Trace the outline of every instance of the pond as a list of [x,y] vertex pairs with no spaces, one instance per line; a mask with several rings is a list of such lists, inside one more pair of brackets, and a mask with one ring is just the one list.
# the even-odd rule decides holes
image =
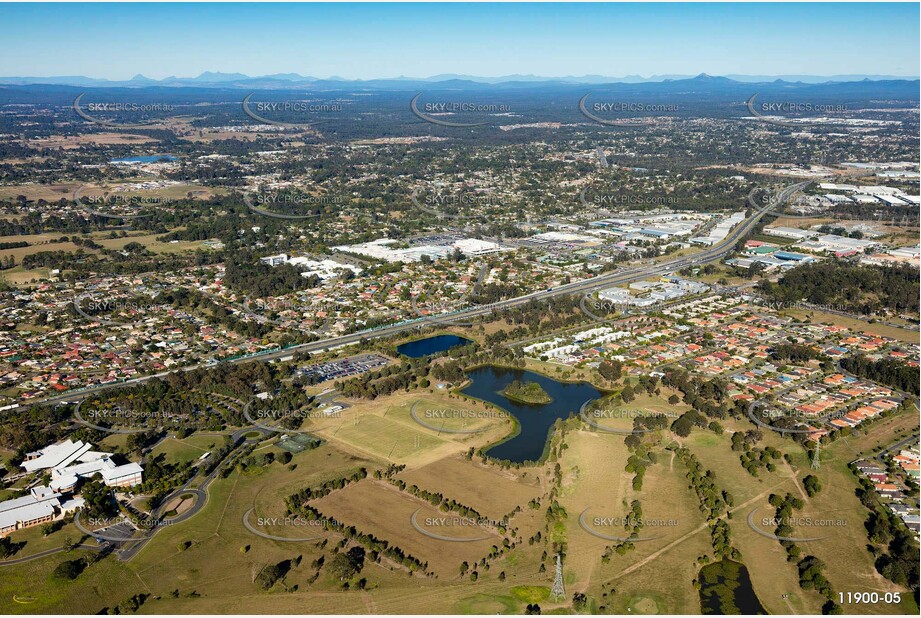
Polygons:
[[707,565],[702,568],[699,575],[701,586],[699,593],[702,613],[714,615],[734,614],[761,615],[767,614],[756,595],[747,569],[743,564],[729,560],[724,560]]
[[455,347],[472,343],[471,340],[455,335],[438,335],[402,344],[396,348],[397,353],[412,358],[418,358],[440,353]]
[[[520,429],[519,433],[506,441],[489,448],[486,452],[488,456],[517,463],[540,460],[551,429],[557,419],[566,419],[570,414],[577,415],[582,404],[601,397],[605,394],[587,383],[566,383],[529,371],[489,366],[484,366],[468,373],[471,382],[462,393],[491,403],[511,413],[517,421]],[[552,399],[551,403],[535,404],[513,402],[503,394],[504,389],[514,380],[538,383]]]
[[176,161],[177,157],[170,155],[150,155],[148,156],[139,156],[113,159],[109,162],[112,164],[127,163],[154,163],[163,161],[167,162],[172,161]]

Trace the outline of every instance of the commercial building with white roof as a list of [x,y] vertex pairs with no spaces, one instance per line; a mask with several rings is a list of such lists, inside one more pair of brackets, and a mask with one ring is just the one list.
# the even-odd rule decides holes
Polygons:
[[[438,259],[446,257],[458,250],[469,256],[476,256],[511,250],[496,243],[477,239],[461,238],[449,244],[427,244],[397,249],[390,247],[398,241],[390,239],[380,239],[365,243],[333,247],[334,250],[349,253],[359,254],[393,263],[398,262],[417,262],[422,260],[423,256],[427,256],[432,259]],[[597,241],[597,238],[585,237],[592,241]],[[556,232],[549,232],[553,234],[568,235]]]
[[66,440],[27,455],[21,465],[28,473],[51,469],[50,489],[61,492],[70,492],[74,490],[79,480],[91,478],[100,473],[105,484],[110,487],[123,487],[132,486],[143,482],[143,469],[138,463],[116,464],[108,453],[92,451],[92,444]]
[[821,233],[817,231],[806,230],[781,226],[774,227],[768,227],[764,228],[764,233],[768,235],[783,238],[801,240],[818,236]]
[[91,445],[78,440],[77,442],[67,440],[27,454],[25,459],[21,465],[28,472],[64,467],[78,460],[91,450]]
[[33,526],[53,520],[56,515],[56,510],[60,505],[60,494],[51,490],[47,487],[36,487],[31,489],[29,494],[22,497],[0,502],[0,536],[4,536],[16,530]]

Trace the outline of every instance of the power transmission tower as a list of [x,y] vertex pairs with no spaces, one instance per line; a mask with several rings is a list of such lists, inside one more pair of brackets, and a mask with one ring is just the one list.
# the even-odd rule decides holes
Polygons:
[[820,457],[819,453],[820,449],[819,446],[820,444],[817,440],[815,450],[814,448],[811,464],[811,468],[814,470],[818,470],[820,466]]
[[556,567],[555,578],[551,593],[557,601],[562,600],[565,596],[561,559],[559,554],[556,555]]

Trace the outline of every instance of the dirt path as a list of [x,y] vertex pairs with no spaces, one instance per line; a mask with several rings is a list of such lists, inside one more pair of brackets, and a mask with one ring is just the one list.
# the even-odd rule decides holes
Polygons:
[[[632,565],[611,578],[611,581],[621,578],[644,566],[666,552],[702,531],[708,529],[708,524],[704,523],[640,561]],[[744,503],[737,506],[729,511],[735,512],[746,507],[759,500],[779,487],[787,483],[787,480],[784,481],[760,493]]]
[[795,609],[790,602],[787,596],[785,595],[782,597],[784,602],[790,611],[791,616],[792,615],[796,615],[797,613]]
[[377,609],[377,607],[371,595],[366,592],[362,592],[362,600],[367,610],[367,614],[374,615],[381,613]]
[[794,485],[799,492],[804,502],[807,502],[809,498],[802,485],[797,479],[797,475],[790,464],[785,461],[787,460],[783,459],[782,460],[788,473],[788,476],[792,481]]

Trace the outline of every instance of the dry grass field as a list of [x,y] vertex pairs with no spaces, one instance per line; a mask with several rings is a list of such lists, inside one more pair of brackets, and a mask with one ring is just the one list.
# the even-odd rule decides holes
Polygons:
[[[309,430],[330,436],[321,447],[295,455],[290,465],[275,463],[214,481],[202,511],[184,523],[164,528],[127,564],[111,558],[88,568],[74,583],[61,583],[48,576],[57,564],[78,554],[53,556],[15,567],[0,567],[0,610],[9,613],[96,612],[140,592],[153,595],[138,613],[212,612],[341,613],[522,613],[530,598],[544,597],[553,579],[552,569],[539,573],[543,543],[527,544],[526,539],[544,527],[546,504],[536,510],[526,507],[529,498],[543,494],[552,465],[506,471],[462,457],[469,445],[415,424],[408,415],[413,401],[423,396],[426,405],[439,406],[460,401],[440,392],[401,394],[349,407],[341,418],[312,421]],[[700,567],[698,557],[712,554],[709,532],[686,480],[684,466],[661,448],[671,437],[658,441],[659,460],[647,469],[642,489],[636,492],[624,467],[629,453],[621,435],[585,430],[569,430],[559,463],[564,479],[559,501],[568,516],[550,535],[568,545],[563,572],[568,594],[585,591],[597,612],[629,614],[699,613],[698,594],[692,583]],[[748,421],[724,420],[725,435],[698,429],[682,440],[715,475],[717,484],[733,493],[732,544],[740,550],[762,604],[771,614],[818,613],[823,600],[816,593],[799,590],[795,565],[789,563],[779,543],[754,532],[746,521],[753,508],[757,519],[773,515],[767,501],[770,492],[802,494],[802,476],[813,472],[824,487],[799,514],[847,521],[824,539],[802,543],[803,550],[824,560],[834,590],[890,591],[899,589],[875,573],[862,526],[866,513],[854,494],[855,481],[846,466],[855,454],[902,435],[916,418],[907,413],[876,424],[869,436],[855,434],[824,449],[821,468],[812,472],[802,447],[769,433],[759,446],[773,445],[791,456],[791,465],[780,461],[775,472],[749,476],[730,447],[730,431],[751,429]],[[311,566],[321,556],[330,561],[332,544],[321,549],[318,539],[339,542],[338,534],[276,520],[285,516],[285,498],[302,488],[349,475],[362,466],[372,472],[387,465],[390,449],[401,450],[390,457],[412,463],[398,478],[474,507],[488,517],[501,517],[520,503],[524,510],[511,520],[524,542],[480,571],[476,584],[458,572],[461,561],[475,562],[502,540],[488,527],[438,521],[446,515],[428,503],[370,477],[312,502],[324,514],[389,542],[428,563],[435,577],[412,577],[388,561],[364,566],[369,589],[344,591],[327,569]],[[618,535],[621,530],[592,521],[596,517],[623,517],[634,499],[641,501],[646,521],[676,523],[647,525],[640,534],[654,539],[635,543],[635,549],[602,563],[603,547],[616,543],[591,535],[579,525],[579,515],[587,508],[587,524],[603,534]],[[184,440],[167,439],[155,451],[177,461],[199,456],[217,437],[194,435]],[[302,557],[280,585],[263,592],[253,581],[264,565]],[[24,555],[61,545],[65,536],[80,538],[70,525],[46,538],[36,528],[17,535],[28,542]],[[251,533],[242,522],[248,510],[256,509],[249,521],[261,531],[291,540],[270,540]],[[461,538],[488,537],[466,542],[440,540],[423,534],[411,525],[414,512],[417,524],[432,534]],[[897,609],[881,605],[844,607],[848,612],[877,613]],[[544,614],[564,610],[567,602],[539,601]],[[277,451],[271,438],[259,446],[258,452]],[[661,401],[630,402],[655,410]],[[896,610],[911,614],[911,601]]]
[[834,314],[810,310],[785,310],[780,314],[801,319],[808,319],[813,322],[818,323],[833,324],[845,327],[859,333],[881,336],[908,343],[918,344],[921,336],[918,331],[913,331],[894,327],[879,323],[870,323],[865,321]]
[[73,200],[73,193],[81,186],[81,183],[61,183],[57,184],[39,184],[5,185],[0,188],[0,198],[5,199],[13,199],[21,195],[31,200],[38,200],[42,199],[48,202],[56,202],[61,199]]
[[157,139],[147,136],[121,132],[101,132],[70,136],[54,136],[27,140],[23,143],[29,148],[40,150],[45,148],[68,150],[74,149],[89,145],[138,145],[156,143]]
[[[565,532],[568,545],[567,578],[573,590],[584,591],[604,605],[602,585],[610,581],[618,589],[621,579],[628,577],[641,583],[629,589],[641,599],[654,599],[655,603],[645,602],[632,608],[634,613],[644,605],[653,612],[696,612],[696,592],[690,583],[696,573],[689,570],[697,556],[708,548],[709,534],[700,528],[703,520],[698,510],[696,497],[687,489],[683,469],[666,454],[646,470],[642,489],[636,492],[632,486],[633,474],[623,470],[629,455],[623,436],[583,431],[570,434],[567,439],[569,446],[564,457],[565,489],[560,501],[569,512]],[[601,562],[604,548],[618,543],[592,535],[579,524],[579,514],[586,512],[585,525],[591,530],[607,536],[623,537],[627,535],[622,526],[608,525],[595,518],[622,518],[628,514],[632,500],[640,500],[647,525],[639,533],[640,538],[651,539],[634,543],[634,549],[622,556],[614,552],[608,564]],[[654,575],[684,569],[692,573],[685,579],[670,578],[666,585],[656,583]]]
[[[79,195],[87,197],[99,197],[105,193],[112,194],[113,188],[146,181],[158,180],[154,177],[138,177],[102,187],[88,187],[80,183],[36,184],[7,185],[0,187],[0,199],[12,199],[21,195],[30,200],[38,200],[42,199],[48,202],[56,202],[61,199],[73,200],[75,191],[80,190]],[[187,198],[191,192],[193,198],[202,199],[207,199],[215,195],[228,193],[225,188],[207,187],[194,184],[176,184],[160,188],[140,191],[121,191],[116,194],[124,198],[135,197],[172,199]]]
[[541,476],[534,471],[501,470],[496,467],[459,458],[451,457],[402,473],[397,477],[410,485],[414,484],[424,489],[441,493],[445,496],[472,507],[487,517],[498,519],[513,510],[516,506],[525,504],[542,493]]
[[[156,239],[162,234],[144,234],[130,233],[123,237],[112,238],[106,233],[97,233],[89,236],[97,243],[108,249],[119,250],[129,243],[136,242],[142,244],[148,250],[154,253],[180,253],[186,251],[193,251],[203,247],[203,241],[189,241],[161,242]],[[37,234],[35,235],[11,236],[0,237],[0,242],[18,242],[23,241],[31,244],[26,247],[0,250],[0,257],[13,256],[17,263],[21,263],[25,256],[47,251],[63,251],[74,252],[81,249],[84,253],[94,254],[99,252],[78,246],[72,242],[59,242],[60,238],[68,235],[64,234]],[[30,272],[40,272],[42,276],[47,276],[47,269],[38,269]]]
[[[501,537],[483,526],[428,526],[424,524],[426,518],[446,517],[428,503],[399,490],[385,482],[366,479],[313,502],[314,506],[325,515],[389,541],[424,562],[428,562],[429,568],[444,579],[458,578],[461,561],[474,562],[488,553],[493,545],[501,542]],[[452,542],[429,537],[414,528],[410,520],[418,510],[416,521],[426,530],[437,535],[462,539],[485,539],[481,540]]]
[[[511,429],[510,421],[494,418],[495,410],[489,410],[479,402],[441,392],[425,393],[399,393],[375,402],[355,401],[337,417],[312,419],[306,427],[320,436],[338,444],[343,448],[396,463],[404,463],[412,469],[449,456],[466,452],[470,447],[486,444],[508,433]],[[490,413],[486,419],[470,419],[466,427],[471,428],[488,427],[485,431],[473,434],[458,434],[430,429],[414,421],[410,413],[415,404],[419,418],[424,418],[425,410],[465,409]],[[463,426],[462,422],[456,419],[445,424]]]

